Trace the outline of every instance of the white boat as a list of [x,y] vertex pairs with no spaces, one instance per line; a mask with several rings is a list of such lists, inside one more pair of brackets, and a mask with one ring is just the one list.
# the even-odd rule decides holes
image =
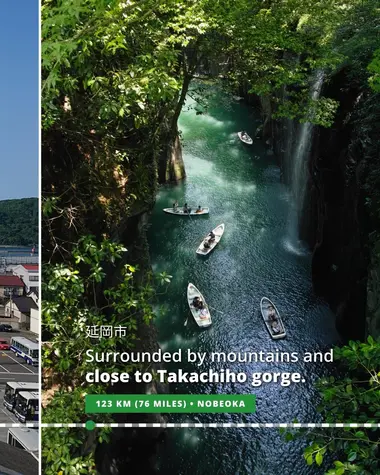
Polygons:
[[253,141],[251,137],[247,134],[246,133],[243,137],[243,132],[238,132],[238,135],[241,141],[249,145],[253,144]]
[[193,216],[209,214],[209,208],[207,207],[202,208],[199,211],[197,206],[193,207],[189,206],[188,209],[190,209],[190,214],[189,211],[185,212],[182,207],[172,208],[165,208],[162,210],[166,213],[178,215],[183,216],[189,216],[187,215]]
[[205,247],[205,244],[209,242],[210,235],[210,233],[205,237],[200,245],[197,250],[196,253],[202,255],[206,255],[208,254],[214,249],[221,239],[225,229],[225,227],[223,223],[218,226],[212,231],[215,235],[215,239],[210,243],[209,243],[209,247]]
[[[261,313],[263,317],[266,326],[270,334],[273,339],[281,339],[286,337],[286,332],[278,310],[274,304],[267,298],[263,297],[261,300],[260,305]],[[271,319],[271,314],[276,318]]]
[[[212,323],[211,316],[207,305],[202,294],[200,292],[192,283],[189,283],[187,289],[187,298],[190,309],[193,316],[195,320],[199,327],[203,327],[204,328],[210,326]],[[195,297],[199,297],[205,306],[201,310],[194,307],[193,302]]]

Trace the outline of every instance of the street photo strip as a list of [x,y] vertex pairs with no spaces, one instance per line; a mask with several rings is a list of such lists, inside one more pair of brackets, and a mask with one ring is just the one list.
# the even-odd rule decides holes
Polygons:
[[39,143],[39,0],[22,0],[18,3],[2,2],[0,6],[3,23],[0,33],[2,48],[0,55],[3,68],[1,80],[1,148],[0,227],[0,442],[0,474],[35,475],[39,474],[40,452],[40,433],[39,428],[40,406],[39,356],[40,340],[40,279],[39,250],[39,172],[38,167]]

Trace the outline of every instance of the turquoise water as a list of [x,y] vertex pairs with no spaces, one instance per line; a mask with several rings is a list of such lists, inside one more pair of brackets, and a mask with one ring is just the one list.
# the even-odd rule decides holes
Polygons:
[[[202,352],[239,352],[270,351],[295,352],[328,350],[338,338],[334,328],[334,317],[326,305],[314,295],[310,277],[310,255],[294,251],[286,237],[290,200],[289,189],[280,181],[280,171],[275,158],[266,153],[265,144],[257,140],[250,146],[243,144],[235,134],[244,128],[253,138],[255,129],[261,122],[258,114],[230,97],[215,87],[208,112],[198,116],[193,108],[182,113],[179,124],[183,138],[183,149],[187,178],[178,185],[168,185],[161,188],[152,216],[149,237],[152,265],[156,272],[164,271],[173,276],[172,283],[159,302],[165,310],[156,318],[161,347],[168,351],[193,349]],[[284,443],[277,429],[186,429],[170,429],[159,454],[158,465],[159,473],[188,475],[204,474],[217,475],[248,474],[262,475],[295,474],[303,475],[323,473],[314,467],[308,468],[302,458],[303,441]],[[206,393],[257,394],[257,413],[250,415],[217,414],[171,415],[169,421],[177,422],[291,422],[296,418],[301,422],[319,421],[315,409],[318,399],[313,383],[315,379],[334,371],[330,363],[305,363],[301,361],[293,364],[281,363],[205,363],[202,370],[227,368],[237,372],[300,372],[307,382],[284,387],[271,383],[253,389],[249,380],[243,384],[171,384],[171,393]],[[199,330],[191,316],[186,301],[187,282],[195,283],[212,309],[213,326],[206,330]],[[260,298],[268,296],[276,305],[282,316],[287,333],[287,339],[274,342],[268,334],[259,311]],[[204,235],[221,223],[225,223],[226,230],[221,242],[208,257],[197,256],[195,252]],[[211,214],[201,217],[182,217],[163,214],[162,209],[171,206],[176,199],[182,204],[209,206]],[[200,371],[193,364],[185,363],[180,366],[190,371]]]

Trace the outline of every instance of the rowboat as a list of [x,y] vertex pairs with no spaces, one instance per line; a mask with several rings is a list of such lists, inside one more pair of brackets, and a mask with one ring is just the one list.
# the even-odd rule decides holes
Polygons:
[[[193,316],[195,320],[199,327],[203,327],[204,328],[209,326],[212,324],[211,317],[208,306],[207,305],[202,294],[200,292],[192,283],[189,283],[187,289],[187,298],[190,309]],[[203,309],[198,309],[194,307],[193,302],[195,297],[199,297],[204,305]]]
[[251,137],[247,134],[244,135],[244,137],[242,132],[238,132],[238,135],[241,141],[249,145],[253,144],[253,141]]
[[[267,298],[263,297],[260,303],[261,313],[263,317],[266,326],[270,334],[273,339],[281,339],[286,337],[286,332],[282,321],[279,313],[275,305]],[[276,319],[270,319],[272,314]]]
[[198,212],[198,208],[196,206],[194,207],[189,206],[188,208],[191,210],[190,213],[187,211],[185,212],[182,207],[181,209],[180,207],[176,208],[165,208],[162,210],[166,213],[182,216],[189,216],[187,215],[193,216],[209,214],[209,208],[207,207],[202,208]]
[[[225,227],[223,223],[218,226],[212,231],[215,235],[215,239],[210,243],[209,242],[210,234],[210,233],[205,237],[200,245],[197,250],[196,253],[202,255],[206,255],[208,254],[214,249],[221,239],[225,229]],[[205,247],[206,242],[207,244],[208,242],[210,247]]]

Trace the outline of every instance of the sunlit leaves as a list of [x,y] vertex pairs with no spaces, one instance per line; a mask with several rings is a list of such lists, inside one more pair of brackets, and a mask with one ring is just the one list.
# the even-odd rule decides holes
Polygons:
[[369,83],[372,89],[376,92],[380,92],[380,49],[377,49],[374,54],[374,56],[372,60],[368,66],[368,71],[372,74],[369,78]]
[[[332,423],[341,422],[347,423],[351,422],[356,423],[378,422],[380,414],[380,342],[369,336],[366,342],[360,342],[350,341],[348,345],[334,349],[334,355],[341,365],[340,370],[344,375],[338,378],[332,377],[320,380],[317,385],[322,398],[322,402],[318,409],[324,421]],[[304,458],[307,465],[323,465],[326,454],[330,453],[339,458],[326,473],[330,475],[340,475],[346,473],[357,473],[369,475],[377,475],[379,466],[379,448],[380,440],[376,428],[369,428],[357,429],[353,427],[340,428],[304,429],[285,433],[285,440],[290,441],[296,438],[305,437],[310,440],[310,444],[304,451]]]

